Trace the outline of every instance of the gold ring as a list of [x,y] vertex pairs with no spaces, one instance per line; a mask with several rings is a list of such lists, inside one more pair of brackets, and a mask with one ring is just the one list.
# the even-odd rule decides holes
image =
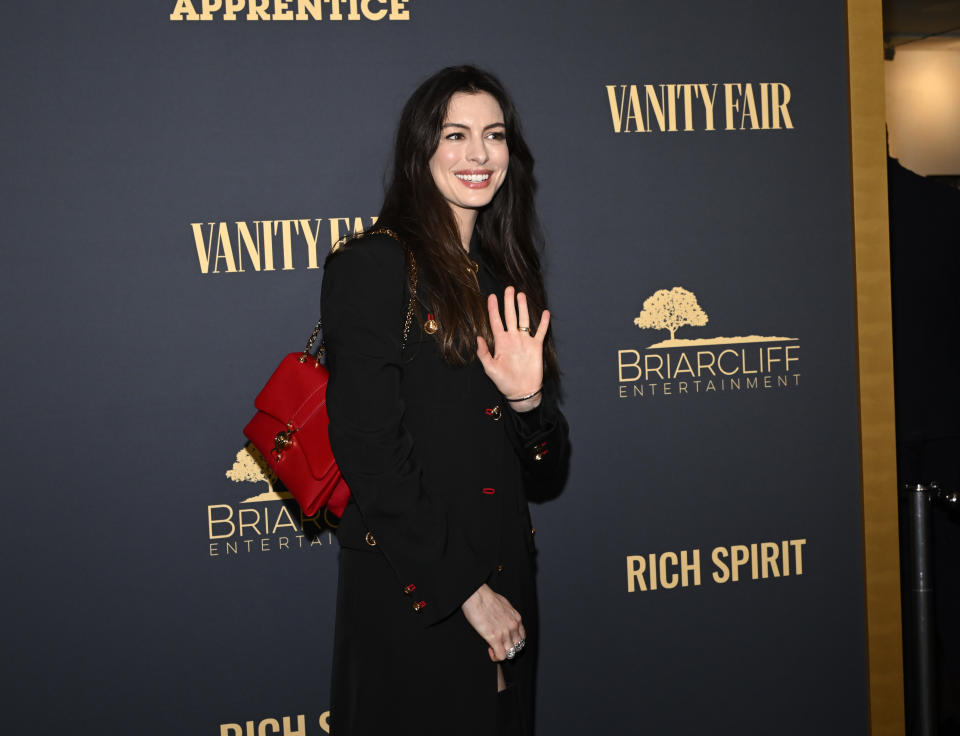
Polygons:
[[527,333],[530,333],[530,327],[528,326],[521,326],[517,328],[518,330],[519,331]]

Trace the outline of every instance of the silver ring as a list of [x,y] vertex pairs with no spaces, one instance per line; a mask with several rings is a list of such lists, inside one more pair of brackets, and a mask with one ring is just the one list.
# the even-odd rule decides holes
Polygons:
[[514,646],[517,652],[518,652],[524,648],[525,644],[525,639],[520,639]]
[[530,327],[528,326],[521,326],[516,329],[521,332],[530,333]]
[[506,654],[506,658],[510,660],[512,660],[516,655],[517,651],[516,647],[511,647],[507,650]]

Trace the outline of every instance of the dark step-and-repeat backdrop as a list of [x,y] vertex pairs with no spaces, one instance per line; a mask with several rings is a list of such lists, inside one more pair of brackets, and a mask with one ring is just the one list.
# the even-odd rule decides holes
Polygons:
[[[338,237],[374,222],[399,109],[420,80],[443,66],[470,61],[498,73],[516,98],[537,160],[539,205],[547,236],[546,268],[573,442],[571,478],[560,498],[533,509],[539,552],[541,623],[538,732],[544,734],[866,734],[868,729],[847,87],[846,8],[839,2],[549,2],[421,0],[88,0],[16,4],[3,10],[3,383],[6,453],[4,720],[18,733],[309,734],[329,733],[329,674],[338,548],[335,535],[279,495],[242,448],[253,397],[283,354],[302,347],[317,317],[324,254]],[[397,713],[397,735],[411,726]]]

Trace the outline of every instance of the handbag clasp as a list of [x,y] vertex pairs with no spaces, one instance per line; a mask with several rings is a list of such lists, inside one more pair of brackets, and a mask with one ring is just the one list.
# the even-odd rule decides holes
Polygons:
[[278,460],[280,459],[283,451],[293,443],[292,437],[298,430],[288,423],[286,429],[279,432],[275,435],[274,442],[274,446],[272,451]]

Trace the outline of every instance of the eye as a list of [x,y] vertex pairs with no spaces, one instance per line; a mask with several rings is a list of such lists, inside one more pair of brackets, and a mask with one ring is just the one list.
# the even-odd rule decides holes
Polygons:
[[451,132],[445,136],[445,140],[455,141],[464,139],[464,134],[460,132]]
[[493,131],[488,134],[488,138],[492,140],[500,141],[504,141],[506,138],[505,132],[501,130],[497,131]]

